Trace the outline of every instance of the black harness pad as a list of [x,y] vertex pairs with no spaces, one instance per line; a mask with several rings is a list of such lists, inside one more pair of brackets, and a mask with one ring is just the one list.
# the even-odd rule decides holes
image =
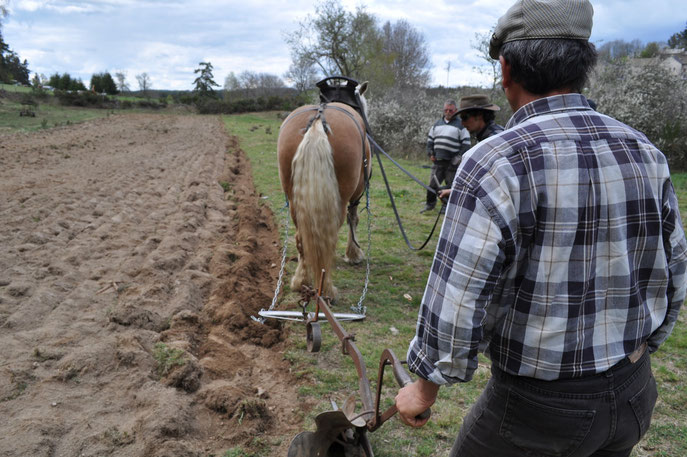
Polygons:
[[319,97],[321,103],[328,103],[337,102],[345,104],[351,107],[364,117],[363,112],[355,93],[355,89],[359,84],[356,80],[341,76],[333,76],[324,79],[316,83],[316,87],[321,91]]

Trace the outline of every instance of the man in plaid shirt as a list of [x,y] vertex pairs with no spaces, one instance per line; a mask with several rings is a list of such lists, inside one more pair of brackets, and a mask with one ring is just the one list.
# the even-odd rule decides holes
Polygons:
[[501,62],[504,90],[514,112],[504,132],[483,141],[465,154],[453,185],[446,216],[419,313],[416,335],[408,351],[408,365],[421,379],[400,390],[395,400],[403,422],[420,427],[427,421],[416,416],[434,403],[440,385],[469,381],[478,367],[477,353],[483,349],[492,362],[492,376],[480,398],[466,416],[450,456],[627,456],[648,429],[657,394],[648,356],[670,335],[686,293],[687,245],[665,156],[641,133],[592,109],[580,92],[596,59],[595,47],[587,41],[591,32],[593,9],[588,0],[520,0],[499,20],[490,44],[490,55]]

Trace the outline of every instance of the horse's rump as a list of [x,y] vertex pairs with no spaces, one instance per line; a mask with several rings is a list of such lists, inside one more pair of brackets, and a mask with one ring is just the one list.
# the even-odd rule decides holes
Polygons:
[[[340,191],[339,196],[345,203],[361,196],[364,189],[365,181],[363,171],[363,145],[365,149],[365,157],[369,165],[370,151],[369,144],[365,135],[365,127],[361,117],[355,110],[341,103],[332,103],[327,105],[323,112],[323,116],[328,128],[327,137],[332,148],[333,163]],[[299,144],[304,137],[305,129],[310,130],[309,125],[318,112],[318,105],[307,105],[294,110],[281,125],[278,143],[279,169],[282,186],[289,198],[292,161]]]
[[297,227],[297,241],[302,245],[302,254],[307,271],[299,274],[307,274],[304,282],[309,282],[308,277],[316,281],[322,268],[331,270],[340,227],[345,219],[348,204],[360,198],[365,187],[364,153],[366,158],[365,162],[369,163],[369,145],[365,136],[364,124],[361,117],[351,107],[338,103],[326,105],[319,115],[318,106],[304,106],[291,113],[281,126],[278,142],[279,172],[282,186],[290,202],[292,217]]

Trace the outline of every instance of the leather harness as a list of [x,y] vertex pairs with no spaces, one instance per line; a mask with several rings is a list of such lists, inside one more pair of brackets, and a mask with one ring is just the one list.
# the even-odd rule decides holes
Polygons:
[[[365,154],[365,141],[367,137],[361,126],[350,112],[340,107],[328,104],[328,102],[323,102],[317,107],[310,108],[297,112],[299,114],[305,111],[316,111],[315,115],[309,120],[303,132],[304,135],[316,120],[320,120],[326,133],[329,134],[331,130],[325,116],[325,110],[332,109],[343,113],[351,119],[358,130],[361,138],[361,147],[364,170],[364,191],[369,187],[369,179],[368,174],[370,165]],[[353,208],[359,205],[362,195],[366,192],[363,192],[354,202],[349,203],[348,208]],[[361,116],[366,127],[368,126],[364,113],[360,110]],[[291,120],[294,116],[289,116],[284,123],[285,124]],[[358,111],[359,107],[351,106],[354,110]],[[339,102],[346,104],[343,100]]]

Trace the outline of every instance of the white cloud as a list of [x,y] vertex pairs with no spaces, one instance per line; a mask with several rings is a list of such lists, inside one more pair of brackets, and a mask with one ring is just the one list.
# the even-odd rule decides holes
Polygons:
[[[48,74],[68,72],[87,81],[93,72],[123,70],[131,77],[146,71],[157,88],[189,89],[199,61],[213,62],[215,79],[220,84],[229,72],[255,71],[282,75],[290,65],[289,47],[284,43],[284,33],[294,31],[300,21],[313,14],[318,0],[194,0],[12,0],[10,15],[3,21],[3,36],[12,49],[28,60],[30,70]],[[433,0],[429,2],[400,0],[342,0],[343,6],[352,12],[361,3],[382,22],[404,19],[424,35],[432,58],[433,83],[450,85],[489,84],[489,80],[472,69],[483,64],[472,46],[476,33],[486,33],[511,4],[513,0]],[[592,0],[596,11],[592,40],[600,42],[616,39],[664,40],[674,33],[684,29],[685,19],[676,13],[676,3],[670,0]],[[447,76],[446,65],[450,60],[451,69]]]
[[32,0],[17,0],[10,5],[10,11],[21,10],[21,11],[34,12],[40,9],[45,7],[49,2],[48,1]]

